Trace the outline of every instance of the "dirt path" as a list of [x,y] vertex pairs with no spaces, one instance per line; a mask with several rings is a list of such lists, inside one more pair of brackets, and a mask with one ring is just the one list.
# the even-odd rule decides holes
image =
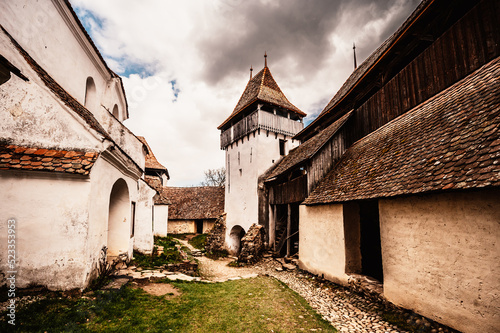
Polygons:
[[[235,260],[231,258],[221,258],[218,260],[213,260],[203,256],[202,257],[196,257],[199,262],[199,268],[203,279],[210,281],[217,282],[221,282],[234,279],[254,277],[258,275],[258,270],[253,267],[231,267],[227,265],[231,262]],[[191,251],[197,251],[194,247],[185,240],[179,240],[184,246],[188,247]]]

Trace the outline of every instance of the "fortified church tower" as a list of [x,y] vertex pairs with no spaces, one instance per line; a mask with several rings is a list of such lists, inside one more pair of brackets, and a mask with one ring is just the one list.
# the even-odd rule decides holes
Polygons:
[[306,114],[289,102],[275,81],[267,65],[267,55],[265,55],[265,66],[259,73],[252,77],[252,68],[250,74],[250,79],[242,95],[232,113],[218,128],[221,132],[221,149],[225,149],[226,159],[226,176],[225,197],[226,227],[226,245],[231,253],[238,253],[240,246],[240,240],[252,224],[258,224],[258,177],[268,169],[291,149],[299,145],[299,141],[291,138],[304,128],[302,119]]

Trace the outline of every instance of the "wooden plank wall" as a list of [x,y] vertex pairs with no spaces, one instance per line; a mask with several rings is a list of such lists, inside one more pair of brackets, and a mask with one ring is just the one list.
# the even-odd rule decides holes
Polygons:
[[280,184],[271,187],[269,194],[270,195],[269,200],[269,204],[285,204],[298,202],[302,202],[306,198],[307,192],[307,177],[305,174],[290,181]]
[[307,177],[308,177],[307,188],[309,194],[312,191],[328,172],[332,169],[334,164],[338,161],[346,149],[345,142],[345,135],[341,128],[340,132],[335,135],[314,155],[308,168]]
[[500,51],[500,30],[498,26],[498,17],[500,17],[500,5],[492,0],[482,2],[454,25],[418,56],[406,67],[356,110],[347,135],[347,145],[350,146],[356,141],[453,84],[491,60],[499,56]]

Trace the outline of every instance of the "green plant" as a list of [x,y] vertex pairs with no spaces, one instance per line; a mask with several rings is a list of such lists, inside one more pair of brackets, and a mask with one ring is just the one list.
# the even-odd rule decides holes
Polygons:
[[228,256],[230,254],[225,250],[212,250],[212,251],[205,253],[205,256],[211,259],[217,260],[219,258],[224,258]]
[[206,244],[207,234],[201,234],[197,235],[190,240],[189,239],[189,244],[198,249],[202,250],[204,249]]
[[118,261],[114,260],[110,263],[107,259],[107,247],[103,246],[100,253],[100,257],[97,264],[97,268],[96,277],[90,281],[88,288],[90,290],[96,290],[102,287],[111,280],[111,276],[113,275],[116,270],[116,266],[118,263]]

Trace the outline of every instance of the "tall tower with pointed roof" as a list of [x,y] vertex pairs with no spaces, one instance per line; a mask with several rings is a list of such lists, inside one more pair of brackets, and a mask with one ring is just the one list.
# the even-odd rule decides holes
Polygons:
[[267,65],[267,54],[265,54],[265,67],[258,73],[250,78],[242,95],[232,113],[218,128],[221,132],[221,147],[226,153],[226,187],[225,191],[226,233],[226,244],[230,252],[238,253],[240,245],[240,239],[252,224],[258,224],[258,178],[277,161],[291,149],[297,146],[299,142],[291,138],[304,128],[302,120],[306,114],[289,102],[274,79]]

